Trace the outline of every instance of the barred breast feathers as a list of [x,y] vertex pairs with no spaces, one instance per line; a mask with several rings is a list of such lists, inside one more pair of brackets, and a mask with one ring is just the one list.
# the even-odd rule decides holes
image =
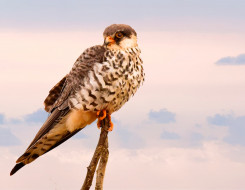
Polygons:
[[[83,76],[82,81],[80,81],[80,84],[76,90],[76,93],[70,98],[69,105],[87,111],[95,111],[103,109],[108,109],[111,113],[117,110],[135,93],[139,86],[143,83],[144,79],[144,75],[141,58],[139,56],[140,52],[139,48],[135,47],[136,48],[129,48],[124,51],[120,50],[108,50],[104,52],[104,57],[102,62],[98,61],[89,66],[90,68],[87,72],[86,77]],[[74,70],[77,70],[77,75],[81,74],[79,67],[84,67],[84,65],[74,65]],[[87,56],[85,53],[85,57]]]

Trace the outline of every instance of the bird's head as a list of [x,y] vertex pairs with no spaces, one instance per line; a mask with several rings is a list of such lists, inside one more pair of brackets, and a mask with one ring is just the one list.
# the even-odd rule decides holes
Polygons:
[[104,46],[105,46],[109,49],[114,50],[118,50],[122,49],[123,50],[129,48],[136,47],[137,45],[137,34],[133,28],[128,25],[122,24],[114,24],[109,26],[105,29],[105,30],[103,34],[104,38]]

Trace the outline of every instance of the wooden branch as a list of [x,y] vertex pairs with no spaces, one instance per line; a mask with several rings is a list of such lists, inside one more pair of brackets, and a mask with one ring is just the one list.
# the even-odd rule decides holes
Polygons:
[[[102,121],[101,122],[101,131],[99,140],[90,164],[87,169],[87,174],[81,190],[89,190],[92,184],[93,179],[96,168],[99,160],[100,160],[99,169],[98,167],[97,175],[100,175],[98,176],[97,177],[96,187],[97,189],[95,190],[102,190],[103,188],[103,182],[106,165],[108,158],[109,154],[108,147],[108,130],[110,126],[110,121],[108,117],[107,117]],[[97,185],[98,182],[98,187]]]
[[109,155],[108,144],[108,136],[105,142],[105,145],[102,151],[102,152],[99,165],[97,171],[96,183],[95,190],[103,190],[103,184],[105,173],[107,163]]

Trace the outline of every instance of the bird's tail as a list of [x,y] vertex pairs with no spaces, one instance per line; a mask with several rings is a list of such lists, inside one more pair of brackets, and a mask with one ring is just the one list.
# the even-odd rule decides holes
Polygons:
[[20,169],[24,166],[25,166],[25,164],[21,162],[21,163],[16,164],[12,170],[11,169],[10,176],[12,176],[14,174]]
[[[50,122],[46,121],[43,126],[38,133],[31,144],[27,149],[24,154],[17,159],[16,163],[17,163],[12,170],[10,174],[11,176],[15,173],[25,165],[30,163],[36,159],[40,156],[48,152],[61,144],[74,135],[79,131],[82,129],[87,125],[91,123],[98,117],[95,116],[97,115],[92,112],[86,112],[77,110],[73,110],[73,111],[66,114],[65,115],[58,123],[54,122],[54,124],[52,121],[52,127],[49,127],[48,131],[47,129],[46,131],[46,124],[48,127]],[[49,119],[50,120],[51,120],[52,114],[55,115],[55,114],[56,113],[52,113]],[[57,110],[53,112],[58,112],[58,110]],[[56,116],[55,119],[57,120]]]

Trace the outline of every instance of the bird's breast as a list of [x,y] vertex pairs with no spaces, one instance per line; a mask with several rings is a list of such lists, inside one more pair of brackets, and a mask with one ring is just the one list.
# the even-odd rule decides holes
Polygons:
[[111,113],[121,108],[137,90],[144,80],[144,74],[143,70],[142,61],[139,55],[140,50],[136,48],[125,51],[107,51],[105,54],[105,59],[107,60],[102,63],[96,63],[93,68],[89,73],[87,78],[84,78],[83,85],[70,100],[71,106],[75,106],[76,108],[81,109],[85,111],[96,111],[104,109],[108,110]]

